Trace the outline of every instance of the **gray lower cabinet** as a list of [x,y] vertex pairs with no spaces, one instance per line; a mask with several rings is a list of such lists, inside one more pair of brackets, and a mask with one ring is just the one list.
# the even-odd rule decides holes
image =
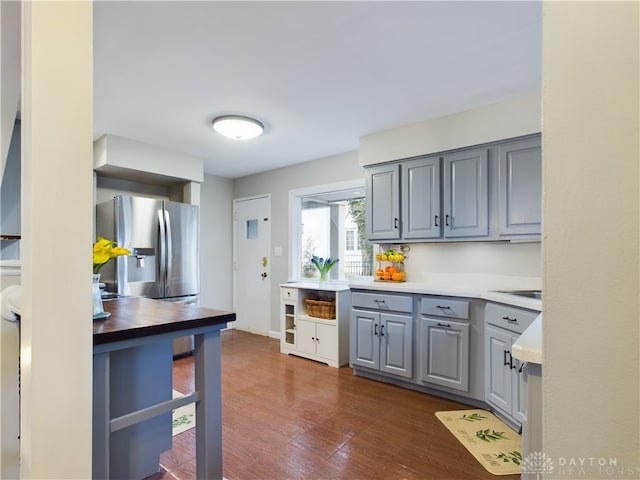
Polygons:
[[488,303],[485,308],[485,320],[487,324],[485,328],[485,401],[505,415],[516,423],[521,424],[527,417],[525,386],[522,373],[523,363],[511,356],[511,346],[540,313],[499,304]]
[[422,318],[421,323],[422,377],[423,381],[467,392],[469,385],[469,325],[465,323],[446,320],[441,320]]
[[469,305],[468,300],[456,300],[437,297],[423,297],[421,301],[420,349],[421,355],[421,380],[433,384],[447,387],[464,392],[469,392],[469,364],[470,342]]
[[399,376],[409,378],[413,377],[413,314],[413,300],[412,296],[369,293],[352,293],[352,305],[350,339],[350,358],[352,366],[364,367]]
[[542,169],[541,144],[540,137],[501,144],[498,148],[498,168],[499,172],[498,199],[498,236],[540,235],[541,231],[542,203]]
[[519,336],[495,327],[487,326],[485,330],[486,343],[485,348],[487,359],[485,364],[486,370],[485,374],[486,388],[486,401],[521,423],[526,417],[526,409],[523,403],[522,382],[518,371],[519,367],[515,362],[510,353],[512,344],[516,341]]

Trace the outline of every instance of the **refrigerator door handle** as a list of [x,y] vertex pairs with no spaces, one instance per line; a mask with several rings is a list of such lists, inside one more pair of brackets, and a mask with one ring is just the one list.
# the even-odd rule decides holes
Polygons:
[[173,255],[172,248],[172,236],[171,223],[170,218],[169,211],[165,210],[164,211],[166,230],[166,276],[165,295],[169,293],[167,291],[169,287],[169,283],[172,278],[172,259]]
[[164,293],[166,279],[164,274],[166,266],[165,257],[166,259],[166,236],[165,225],[164,210],[158,210],[158,223],[159,227],[158,250],[158,263],[157,261],[158,269],[157,273],[161,288]]

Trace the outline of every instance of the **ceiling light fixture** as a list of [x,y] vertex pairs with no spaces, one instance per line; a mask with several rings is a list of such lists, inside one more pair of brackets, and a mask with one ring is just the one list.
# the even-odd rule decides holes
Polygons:
[[212,125],[215,131],[226,137],[239,140],[245,140],[257,137],[264,131],[264,125],[254,118],[238,115],[226,115],[214,118]]

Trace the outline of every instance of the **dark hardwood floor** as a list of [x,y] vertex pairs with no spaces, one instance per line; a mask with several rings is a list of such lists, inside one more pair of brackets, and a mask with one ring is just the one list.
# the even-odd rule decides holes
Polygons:
[[[349,367],[337,369],[308,360],[279,353],[279,341],[236,330],[222,332],[223,463],[224,475],[227,480],[326,479],[487,479],[493,478],[435,417],[434,412],[442,410],[466,409],[466,405],[354,376]],[[195,430],[191,429],[174,437],[173,449],[160,456],[164,471],[152,476],[152,480],[195,479]],[[174,361],[174,388],[184,393],[193,390],[193,359],[187,357]],[[514,480],[519,476],[503,476],[502,480]]]

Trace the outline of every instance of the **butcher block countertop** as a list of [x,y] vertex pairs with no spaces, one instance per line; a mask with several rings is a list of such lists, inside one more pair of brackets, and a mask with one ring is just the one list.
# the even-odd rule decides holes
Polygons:
[[115,342],[162,334],[177,332],[184,330],[215,325],[224,324],[235,320],[235,313],[191,305],[187,305],[152,299],[133,297],[124,297],[104,301],[104,310],[110,313],[110,317],[104,320],[94,320],[93,325],[93,340],[94,346]]

